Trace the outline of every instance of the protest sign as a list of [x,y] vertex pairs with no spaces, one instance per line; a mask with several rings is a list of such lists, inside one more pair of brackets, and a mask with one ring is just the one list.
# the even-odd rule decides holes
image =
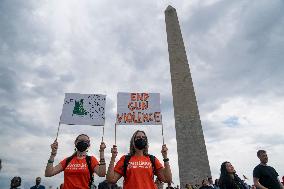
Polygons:
[[70,93],[66,93],[64,102],[63,107],[62,114],[60,118],[60,123],[62,123],[72,125],[76,124],[77,125],[86,125],[103,126],[105,122],[105,109],[106,95],[94,94],[88,94]]
[[118,93],[117,98],[117,115],[116,124],[119,125],[160,125],[162,124],[160,104],[160,94],[158,93]]

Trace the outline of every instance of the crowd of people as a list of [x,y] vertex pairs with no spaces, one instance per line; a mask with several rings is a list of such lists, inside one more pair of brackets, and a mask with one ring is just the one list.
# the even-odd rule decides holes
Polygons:
[[[214,183],[211,177],[203,179],[201,183],[193,185],[194,184],[187,184],[181,189],[284,189],[284,175],[281,182],[278,177],[279,176],[275,169],[267,164],[268,162],[268,158],[267,154],[265,150],[260,150],[257,152],[257,156],[261,162],[253,169],[253,185],[248,185],[245,181],[247,178],[243,175],[244,179],[242,179],[237,175],[236,171],[231,163],[227,161],[223,162],[220,169],[221,174],[219,179],[216,179]],[[169,184],[166,189],[179,189],[179,186],[173,187]],[[159,189],[159,182],[156,187]]]
[[[21,177],[17,176],[16,176],[12,178],[10,186],[11,189],[21,189],[21,184],[22,180]],[[31,189],[45,189],[45,186],[41,185],[41,177],[37,177],[36,180],[36,184],[33,186],[29,188]]]
[[[257,156],[260,160],[260,164],[255,167],[253,171],[254,184],[250,186],[236,174],[236,171],[231,163],[227,161],[222,163],[220,169],[221,173],[219,179],[216,179],[214,183],[212,178],[204,178],[201,183],[193,184],[188,183],[184,186],[172,187],[172,175],[168,155],[168,149],[166,145],[162,145],[161,153],[163,158],[163,165],[154,155],[148,154],[149,143],[145,132],[137,130],[130,139],[129,153],[123,156],[116,162],[118,152],[115,144],[111,149],[111,158],[107,170],[104,155],[104,151],[106,147],[105,143],[101,142],[99,150],[99,162],[95,156],[88,156],[87,153],[90,146],[90,139],[88,135],[84,134],[77,136],[74,142],[75,150],[71,156],[65,158],[54,166],[54,159],[57,154],[58,144],[56,139],[51,145],[51,153],[45,169],[45,176],[50,177],[54,176],[61,172],[64,172],[64,182],[57,188],[64,189],[121,189],[161,189],[165,187],[168,189],[253,189],[259,188],[260,189],[284,189],[283,183],[278,178],[278,174],[274,168],[267,165],[268,161],[267,151],[261,150],[257,151]],[[21,185],[21,177],[14,177],[11,181],[11,189],[18,189]],[[41,177],[36,177],[36,185],[31,187],[31,189],[46,189],[41,184]],[[105,180],[96,186],[94,183],[94,175],[101,177],[105,177]],[[116,184],[123,177],[123,186],[121,187]]]
[[[99,183],[98,186],[93,183],[92,184],[90,188],[91,189],[122,189],[122,187],[117,185],[118,184],[114,184],[108,183],[105,179],[104,181]],[[21,185],[22,181],[21,177],[17,176],[16,176],[11,179],[10,189],[22,189]],[[41,177],[37,177],[36,180],[36,184],[33,186],[29,188],[31,189],[45,189],[47,188],[43,185],[41,185]],[[59,185],[61,186],[55,187],[58,189],[63,189],[64,184]],[[50,186],[48,187],[52,189],[52,186]]]

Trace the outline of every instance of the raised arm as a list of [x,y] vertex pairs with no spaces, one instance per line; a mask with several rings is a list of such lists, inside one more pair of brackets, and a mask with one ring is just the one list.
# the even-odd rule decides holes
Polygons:
[[113,148],[111,148],[111,152],[112,154],[111,158],[107,172],[106,178],[109,183],[116,183],[121,177],[121,175],[114,171],[114,167],[115,159],[117,155],[117,149],[116,145],[113,145]]
[[169,164],[169,160],[167,156],[167,153],[168,149],[165,144],[162,147],[161,153],[162,153],[164,164],[164,168],[159,169],[156,174],[159,180],[165,183],[171,183],[172,181],[172,176],[171,169]]
[[106,147],[105,143],[103,142],[101,142],[100,147],[100,151],[99,149],[100,155],[100,161],[99,165],[96,166],[94,171],[95,171],[96,174],[101,177],[105,177],[106,173],[106,165],[104,155],[104,151]]
[[62,164],[59,164],[54,167],[53,165],[54,161],[54,157],[56,156],[58,147],[58,143],[56,139],[51,146],[51,151],[52,149],[50,157],[46,166],[45,173],[45,177],[50,177],[55,175],[61,172],[62,170],[63,172],[63,169],[61,165]]

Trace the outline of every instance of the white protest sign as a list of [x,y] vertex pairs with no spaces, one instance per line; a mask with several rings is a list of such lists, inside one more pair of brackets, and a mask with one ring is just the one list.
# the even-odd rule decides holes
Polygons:
[[60,123],[62,123],[72,125],[88,125],[103,126],[105,122],[105,109],[106,95],[94,94],[88,94],[70,93],[66,93],[64,102],[63,107],[62,114],[60,119]]
[[116,124],[121,125],[160,125],[162,124],[160,104],[160,94],[158,93],[118,93],[117,96],[117,115]]

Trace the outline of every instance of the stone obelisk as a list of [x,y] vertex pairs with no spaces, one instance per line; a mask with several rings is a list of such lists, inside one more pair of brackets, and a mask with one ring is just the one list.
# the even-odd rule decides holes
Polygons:
[[179,172],[181,188],[188,183],[200,183],[202,179],[209,177],[211,175],[207,153],[202,127],[200,118],[190,70],[182,36],[176,11],[172,6],[168,6],[165,12],[165,17],[168,47],[170,66],[173,99],[175,120],[176,135],[178,156]]

